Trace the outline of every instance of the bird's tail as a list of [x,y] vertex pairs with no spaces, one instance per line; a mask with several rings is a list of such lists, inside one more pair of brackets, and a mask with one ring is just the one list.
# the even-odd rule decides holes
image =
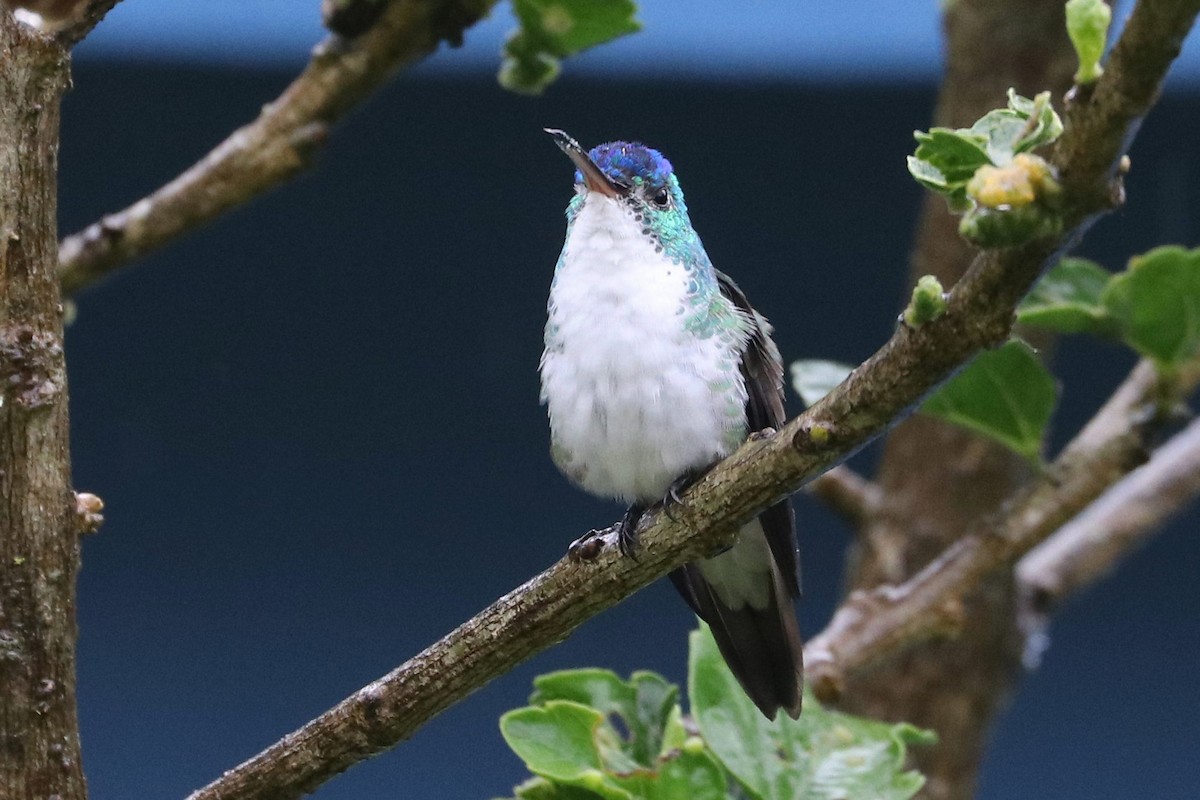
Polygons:
[[725,661],[745,692],[765,716],[773,720],[781,707],[793,720],[801,714],[803,687],[803,651],[793,599],[795,581],[786,579],[765,542],[761,527],[752,522],[742,533],[742,540],[730,550],[706,561],[688,564],[671,573],[671,580],[700,618],[708,624]]

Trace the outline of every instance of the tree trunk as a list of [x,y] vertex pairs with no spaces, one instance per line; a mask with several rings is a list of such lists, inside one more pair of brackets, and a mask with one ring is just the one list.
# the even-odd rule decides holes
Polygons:
[[[916,763],[929,780],[921,796],[935,800],[961,800],[971,797],[990,725],[1018,671],[1021,640],[1015,625],[1012,579],[1006,575],[963,600],[968,625],[958,639],[928,644],[904,654],[847,687],[845,707],[856,713],[909,722],[938,731],[940,744],[916,751]],[[887,441],[878,479],[883,491],[880,511],[862,532],[847,578],[851,589],[905,581],[994,510],[1028,477],[1028,467],[1014,454],[960,428],[918,415],[896,428]],[[1061,111],[1061,96],[1069,86],[1076,62],[1066,34],[1062,0],[958,0],[948,4],[944,19],[947,65],[934,124],[966,128],[990,109],[1003,106],[1009,86],[1026,96],[1050,88]],[[927,196],[912,257],[912,278],[933,273],[948,288],[962,276],[974,251],[957,233],[957,218],[950,215],[942,197]]]
[[56,43],[14,22],[7,10],[0,10],[0,239],[0,595],[0,797],[9,800],[84,800],[86,791],[81,764],[75,697],[76,579],[79,563],[79,536],[70,481],[66,377],[63,353],[60,297],[57,276],[56,185],[60,98],[69,85],[68,54]]

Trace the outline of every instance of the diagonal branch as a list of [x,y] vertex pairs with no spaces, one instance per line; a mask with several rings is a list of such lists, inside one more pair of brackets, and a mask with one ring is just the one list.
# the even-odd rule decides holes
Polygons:
[[1024,622],[1027,630],[1043,627],[1038,623],[1064,599],[1107,575],[1124,556],[1147,539],[1168,519],[1200,494],[1200,421],[1195,421],[1156,452],[1150,461],[1114,487],[1083,513],[1073,519],[1022,559],[1017,568],[1018,587],[1022,597]]
[[[821,634],[810,640],[806,649],[807,668],[817,696],[832,701],[840,695],[848,673],[864,669],[904,648],[938,635],[955,633],[964,624],[960,599],[992,573],[1011,567],[1019,558],[1053,534],[1144,461],[1150,430],[1165,422],[1170,410],[1158,407],[1162,397],[1192,391],[1200,377],[1196,370],[1185,371],[1178,381],[1161,377],[1150,362],[1141,362],[1112,397],[1037,481],[1024,488],[1007,507],[1004,514],[956,543],[906,583],[853,593]],[[1200,482],[1192,475],[1190,483],[1200,492]]]
[[[713,554],[733,543],[739,525],[845,459],[916,407],[920,400],[981,349],[1006,340],[1015,307],[1045,267],[1080,236],[1088,223],[1105,211],[1107,196],[1080,190],[1108,180],[1111,163],[1090,158],[1097,151],[1117,160],[1138,119],[1150,108],[1167,67],[1200,8],[1200,1],[1140,0],[1122,37],[1133,36],[1137,47],[1118,47],[1093,96],[1122,96],[1117,106],[1077,101],[1058,166],[1073,178],[1063,183],[1072,213],[1067,234],[1018,248],[981,254],[948,296],[945,315],[917,329],[901,327],[882,348],[821,401],[774,434],[753,439],[703,477],[684,497],[686,511],[677,522],[661,514],[650,515],[640,528],[640,559],[619,558],[614,547],[604,547],[592,562],[561,561],[500,600],[408,662],[191,796],[191,800],[292,799],[312,790],[334,774],[408,737],[429,719],[521,661],[565,638],[578,625],[687,561]],[[1058,503],[1061,513],[1076,509],[1130,468],[1130,449],[1140,454],[1140,438],[1128,430],[1110,440],[1105,430],[1090,426],[1061,458],[1065,501],[1058,501],[1043,483],[1041,502]],[[971,537],[945,557],[976,571],[954,551],[1027,550],[1033,542],[999,535]],[[1153,390],[1156,379],[1141,368],[1123,402],[1133,404]],[[1090,169],[1077,169],[1072,153],[1087,152]],[[860,664],[839,653],[842,671]],[[1030,515],[1048,514],[1027,498]],[[1077,142],[1083,130],[1098,138],[1090,143]],[[1147,77],[1141,64],[1157,65],[1158,72]],[[1094,114],[1121,124],[1096,125]],[[1156,35],[1147,35],[1146,25],[1156,26]],[[831,650],[827,636],[817,643]]]
[[882,490],[880,486],[844,465],[839,465],[815,478],[807,487],[810,493],[822,501],[854,528],[859,529],[877,512],[881,499]]
[[1176,2],[1142,2],[1136,4],[1128,22],[1114,46],[1105,69],[1118,68],[1120,73],[1110,80],[1105,75],[1096,83],[1073,90],[1064,122],[1075,134],[1061,138],[1056,148],[1054,160],[1064,180],[1082,197],[1089,191],[1097,200],[1107,195],[1109,188],[1107,182],[1117,169],[1119,157],[1126,151],[1137,131],[1137,121],[1158,97],[1163,76],[1179,53],[1197,12],[1197,0],[1180,0]]
[[[62,240],[58,268],[64,295],[69,296],[120,267],[160,247],[299,174],[309,166],[331,128],[396,71],[432,53],[440,41],[460,42],[464,31],[485,15],[497,0],[408,0],[389,3],[365,34],[349,41],[332,35],[317,47],[308,66],[275,101],[265,106],[258,118],[236,131],[192,167],[150,195]],[[88,8],[110,5],[109,0],[92,0]]]

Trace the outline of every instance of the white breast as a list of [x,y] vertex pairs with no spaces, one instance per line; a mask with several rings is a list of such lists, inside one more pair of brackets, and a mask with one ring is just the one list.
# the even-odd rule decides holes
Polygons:
[[657,251],[629,210],[616,201],[593,193],[578,213],[551,290],[547,344],[541,366],[543,399],[549,407],[554,461],[573,481],[594,494],[641,502],[659,500],[673,481],[688,471],[708,465],[731,451],[745,435],[745,387],[737,366],[737,343],[716,335],[701,339],[685,329],[691,273]]

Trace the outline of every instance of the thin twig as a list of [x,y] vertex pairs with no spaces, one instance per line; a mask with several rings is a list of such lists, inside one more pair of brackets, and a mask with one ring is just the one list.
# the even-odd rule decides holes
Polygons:
[[819,499],[856,529],[862,527],[874,514],[880,503],[881,487],[844,465],[839,465],[814,479],[807,488],[810,493]]
[[1149,462],[1116,485],[1084,512],[1070,521],[1021,560],[1017,568],[1017,579],[1026,621],[1044,617],[1064,599],[1107,575],[1124,556],[1147,539],[1169,518],[1200,494],[1200,421],[1195,421],[1155,453]]
[[[772,436],[749,441],[685,492],[685,512],[677,522],[661,514],[650,515],[639,529],[639,560],[619,558],[614,547],[602,548],[595,562],[575,563],[564,560],[500,600],[413,659],[191,796],[193,800],[291,799],[316,788],[329,777],[411,735],[431,717],[521,661],[561,640],[581,623],[679,565],[730,546],[741,524],[875,439],[981,348],[1000,344],[1009,333],[1014,308],[1040,274],[1104,209],[1102,197],[1073,190],[1096,182],[1093,174],[1075,171],[1075,182],[1063,182],[1074,226],[1061,238],[981,255],[950,294],[942,317],[917,329],[901,327],[884,347],[823,399]],[[1140,0],[1123,34],[1137,37],[1139,48],[1118,48],[1096,92],[1129,91],[1121,111],[1123,126],[1087,126],[1103,138],[1091,145],[1117,159],[1129,132],[1152,103],[1169,61],[1158,57],[1164,48],[1173,53],[1200,9],[1200,1]],[[1042,483],[1020,503],[1027,511],[1020,530],[1038,530],[1038,516],[1055,528],[1129,468],[1130,450],[1137,452],[1141,441],[1134,431],[1113,434],[1091,425],[1059,460],[1060,487]],[[1025,552],[1036,542],[1003,528],[992,535],[968,538],[939,561],[948,576],[938,579],[932,567],[913,580],[961,587],[960,574],[979,575],[979,564],[996,563],[995,555],[969,553],[997,548],[1010,555]],[[843,672],[868,662],[878,651],[860,650],[857,662],[837,642],[818,637]],[[903,608],[944,620],[945,594],[920,590],[914,598],[939,597],[937,604],[910,602]],[[1126,77],[1143,62],[1161,67],[1151,81]],[[1076,108],[1075,118],[1116,113],[1106,106]],[[1148,396],[1155,377],[1137,374],[1137,397]],[[912,618],[892,613],[892,624],[902,629]],[[1158,24],[1157,36],[1147,36],[1143,26]],[[890,647],[905,643],[892,637]],[[1068,129],[1065,139],[1080,135]]]
[[317,47],[309,64],[277,100],[265,106],[258,118],[235,132],[191,168],[149,196],[61,241],[58,268],[64,295],[69,296],[119,268],[299,174],[309,166],[331,128],[397,70],[432,53],[440,41],[460,42],[463,32],[487,13],[497,0],[412,0],[389,3],[365,33],[351,41],[332,35]]

